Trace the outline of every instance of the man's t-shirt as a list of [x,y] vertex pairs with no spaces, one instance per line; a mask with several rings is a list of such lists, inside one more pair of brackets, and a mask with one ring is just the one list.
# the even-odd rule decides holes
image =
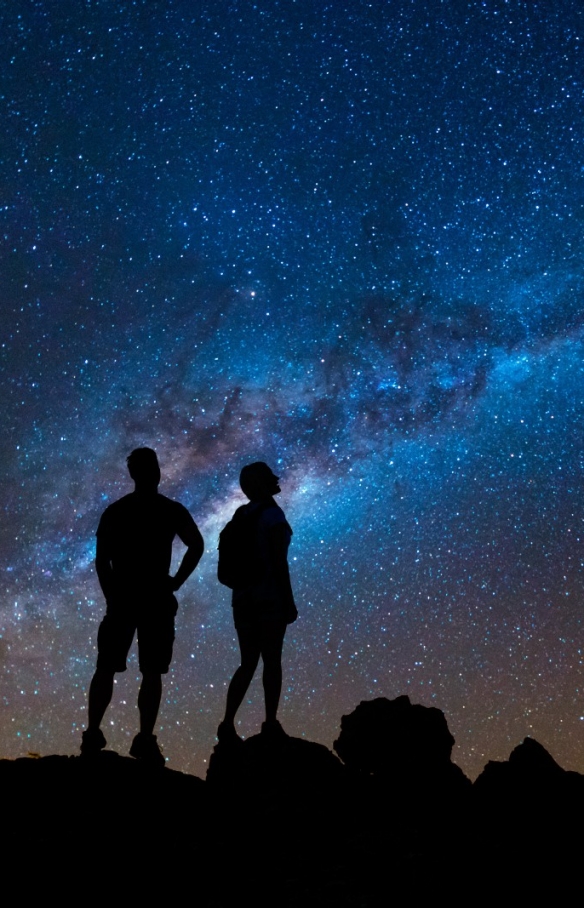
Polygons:
[[184,506],[160,494],[150,495],[140,495],[134,492],[127,495],[110,505],[104,512],[100,520],[96,535],[112,565],[113,579],[118,592],[151,592],[161,587],[170,570],[173,538],[178,535],[180,539],[192,534],[192,530],[195,525],[192,517]]

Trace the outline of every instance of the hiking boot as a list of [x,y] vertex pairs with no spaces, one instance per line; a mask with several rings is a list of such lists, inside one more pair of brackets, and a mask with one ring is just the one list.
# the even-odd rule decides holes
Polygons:
[[104,735],[100,728],[95,729],[87,728],[82,735],[82,742],[80,748],[81,756],[92,756],[98,754],[105,748],[107,743]]
[[157,742],[156,735],[147,735],[141,732],[134,737],[129,753],[131,756],[143,763],[153,766],[161,767],[165,767],[165,759]]
[[238,745],[243,743],[242,739],[238,736],[233,724],[228,722],[222,721],[217,730],[217,737],[220,744],[231,745]]
[[287,738],[288,736],[277,719],[267,720],[263,722],[261,732],[262,736],[271,740],[282,740]]

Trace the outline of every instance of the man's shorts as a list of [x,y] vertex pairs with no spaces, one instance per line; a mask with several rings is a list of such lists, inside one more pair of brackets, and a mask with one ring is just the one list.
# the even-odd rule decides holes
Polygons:
[[97,667],[107,669],[114,672],[123,672],[127,669],[126,659],[134,637],[137,630],[140,671],[164,674],[168,672],[172,656],[175,633],[174,620],[178,607],[177,599],[171,594],[167,594],[153,604],[147,595],[140,601],[108,602],[107,610],[98,630],[98,652]]

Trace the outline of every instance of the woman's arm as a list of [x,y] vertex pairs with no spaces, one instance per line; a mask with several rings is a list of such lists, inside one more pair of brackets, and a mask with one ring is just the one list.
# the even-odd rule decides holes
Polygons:
[[279,523],[270,528],[268,532],[268,542],[270,554],[270,560],[273,566],[274,576],[285,606],[286,618],[289,623],[296,620],[298,614],[291,585],[287,555],[289,541],[288,528],[285,523]]

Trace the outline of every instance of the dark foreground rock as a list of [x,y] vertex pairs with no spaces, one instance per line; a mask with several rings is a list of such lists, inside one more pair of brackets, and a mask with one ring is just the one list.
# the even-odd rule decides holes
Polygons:
[[[47,897],[77,892],[97,903],[103,898],[123,899],[132,892],[141,896],[169,897],[177,894],[184,882],[186,865],[197,854],[197,866],[204,866],[212,857],[212,834],[214,818],[205,782],[195,777],[167,769],[151,769],[130,758],[106,751],[93,758],[55,756],[0,761],[0,789],[2,793],[2,861],[4,880],[13,878],[26,887],[27,896]],[[212,880],[202,874],[196,883],[207,897]]]
[[[228,894],[235,903],[242,884],[247,891],[256,891],[258,897],[284,904],[310,904],[310,894],[335,885],[335,880],[341,879],[346,889],[347,840],[338,834],[346,808],[345,770],[339,759],[324,746],[302,739],[285,736],[274,739],[260,734],[234,745],[218,744],[214,749],[207,774],[209,788],[226,819],[221,847],[225,854],[231,850],[230,860],[233,887],[228,886]],[[233,829],[233,817],[239,817],[238,827]]]
[[219,744],[214,748],[207,773],[207,781],[217,790],[237,791],[253,797],[267,798],[289,796],[296,798],[313,797],[315,792],[325,793],[335,789],[344,776],[342,763],[325,746],[299,738],[283,736],[274,740],[261,735],[256,735],[236,745]]
[[512,751],[508,761],[489,761],[473,787],[473,813],[480,822],[477,831],[477,839],[484,857],[500,866],[530,866],[540,873],[554,869],[560,879],[580,865],[583,845],[582,816],[584,809],[584,776],[561,768],[543,746],[533,739],[527,738]]
[[427,808],[430,802],[436,812],[451,819],[468,800],[471,784],[459,767],[451,761],[451,753],[455,740],[449,730],[445,716],[439,709],[412,704],[406,695],[393,700],[378,698],[372,701],[362,701],[352,713],[341,718],[341,734],[334,744],[335,750],[351,773],[362,780],[368,779],[373,783],[378,797],[384,792],[396,804],[404,804],[407,812],[414,802],[423,801]]
[[233,747],[216,746],[205,781],[167,769],[148,769],[134,760],[106,752],[91,760],[71,756],[1,761],[3,883],[7,892],[19,891],[26,900],[120,903],[125,901],[168,902],[188,900],[201,908],[229,908],[236,905],[342,908],[441,901],[488,904],[504,893],[525,896],[552,880],[557,888],[579,877],[582,836],[580,820],[584,806],[584,776],[565,772],[538,743],[527,738],[504,763],[489,763],[473,787],[450,761],[452,738],[441,712],[412,706],[406,698],[360,705],[344,722],[336,747],[346,764],[323,746],[294,737],[273,741],[259,735]]
[[382,698],[361,702],[354,711],[341,719],[341,734],[334,744],[334,748],[346,765],[354,770],[370,774],[389,776],[395,773],[412,773],[434,771],[450,764],[451,754],[455,740],[448,728],[446,718],[440,709],[411,704],[408,696],[401,696],[393,700]]
[[361,702],[352,713],[342,717],[340,735],[334,743],[335,750],[344,762],[350,782],[352,812],[361,831],[359,842],[363,862],[370,865],[370,874],[377,874],[375,888],[381,888],[387,850],[413,866],[425,864],[425,872],[421,877],[416,873],[417,885],[425,885],[423,879],[434,881],[442,873],[448,873],[453,857],[460,861],[467,850],[471,784],[460,768],[451,761],[452,748],[455,742],[443,713],[438,709],[412,704],[406,695],[392,700],[384,698]]

